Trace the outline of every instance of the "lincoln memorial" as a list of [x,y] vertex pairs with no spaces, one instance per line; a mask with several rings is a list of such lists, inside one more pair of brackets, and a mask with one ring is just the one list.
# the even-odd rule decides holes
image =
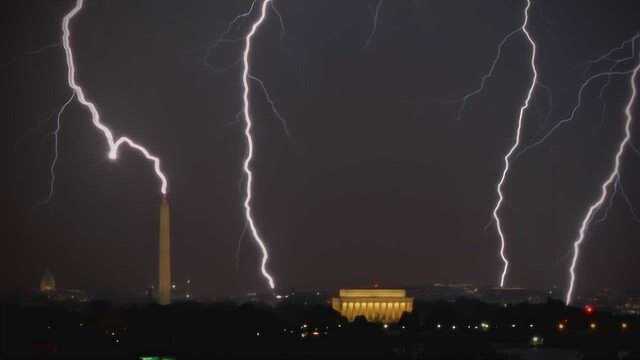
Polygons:
[[393,323],[399,321],[404,312],[412,313],[413,305],[413,298],[406,297],[406,291],[402,289],[341,289],[339,292],[339,298],[332,298],[332,307],[351,322],[358,316],[362,315],[370,322]]

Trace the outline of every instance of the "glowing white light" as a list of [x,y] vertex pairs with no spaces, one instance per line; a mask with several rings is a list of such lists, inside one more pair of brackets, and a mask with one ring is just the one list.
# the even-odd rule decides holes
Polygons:
[[510,149],[504,157],[504,169],[497,185],[498,200],[493,210],[493,217],[496,224],[496,228],[500,238],[500,256],[504,264],[500,279],[500,287],[504,287],[505,280],[508,270],[509,262],[505,254],[506,241],[499,215],[499,211],[504,199],[502,189],[510,168],[510,159],[512,155],[519,146],[524,115],[531,101],[538,77],[538,73],[535,65],[536,53],[536,45],[527,29],[529,12],[531,1],[527,0],[527,5],[524,11],[524,20],[521,28],[532,48],[530,62],[533,75],[530,86],[523,104],[519,112],[514,143]]
[[261,12],[259,17],[252,25],[250,30],[246,36],[245,47],[243,53],[243,74],[242,78],[243,86],[243,102],[244,106],[243,110],[245,125],[245,134],[247,142],[247,151],[243,166],[246,177],[246,194],[244,204],[246,220],[250,228],[252,236],[262,252],[261,273],[267,280],[271,289],[275,289],[275,284],[273,278],[266,270],[266,266],[269,256],[266,246],[259,234],[253,219],[251,211],[252,190],[253,174],[250,166],[253,155],[253,143],[251,130],[252,126],[252,121],[250,113],[249,98],[249,57],[251,49],[251,41],[254,35],[266,17],[267,7],[271,0],[264,0],[261,7]]
[[150,154],[147,149],[136,143],[128,137],[121,137],[115,140],[111,130],[101,122],[100,115],[95,104],[88,100],[85,95],[82,87],[77,83],[76,76],[76,69],[74,61],[73,53],[70,42],[70,34],[69,24],[71,20],[83,7],[84,0],[77,0],[73,9],[64,16],[62,24],[63,34],[62,41],[66,56],[66,60],[68,68],[68,85],[73,90],[75,95],[79,102],[89,110],[91,114],[91,119],[95,127],[99,129],[103,134],[107,141],[109,149],[108,154],[109,159],[115,160],[118,156],[118,152],[120,145],[125,144],[138,151],[146,158],[154,163],[154,169],[157,176],[161,182],[161,193],[166,195],[167,189],[167,181],[165,176],[161,171],[159,158]]
[[613,168],[608,176],[601,185],[601,192],[599,198],[590,206],[581,223],[577,238],[574,242],[573,246],[574,252],[569,272],[570,276],[570,283],[566,294],[565,301],[567,305],[571,303],[573,294],[576,276],[575,271],[580,251],[580,246],[584,240],[587,231],[591,221],[596,212],[602,205],[606,199],[608,194],[608,188],[616,179],[619,175],[620,164],[622,156],[631,137],[631,126],[633,119],[631,112],[633,104],[636,98],[637,93],[636,80],[637,75],[640,69],[640,59],[630,75],[630,83],[631,93],[625,108],[625,135],[619,145],[615,157]]

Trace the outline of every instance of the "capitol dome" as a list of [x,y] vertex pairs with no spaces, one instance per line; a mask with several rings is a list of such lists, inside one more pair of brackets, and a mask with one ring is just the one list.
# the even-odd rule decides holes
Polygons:
[[55,279],[52,273],[47,269],[44,274],[41,280],[40,285],[40,291],[43,292],[52,292],[56,290]]

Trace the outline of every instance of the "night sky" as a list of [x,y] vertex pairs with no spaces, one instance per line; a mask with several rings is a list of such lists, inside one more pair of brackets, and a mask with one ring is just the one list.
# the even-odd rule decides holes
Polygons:
[[[263,79],[291,131],[288,137],[255,82],[251,90],[256,146],[254,216],[271,253],[269,266],[280,289],[362,286],[378,283],[384,286],[418,285],[433,282],[466,282],[495,286],[501,269],[495,226],[485,229],[496,197],[495,185],[503,166],[502,157],[512,143],[516,118],[531,78],[528,44],[521,33],[508,42],[486,91],[471,99],[460,121],[456,119],[457,104],[449,102],[476,88],[490,65],[500,40],[522,23],[524,1],[385,0],[380,10],[378,27],[369,47],[363,48],[372,26],[372,13],[377,1],[275,1],[287,31],[282,35],[279,20],[272,11],[254,39],[251,73]],[[259,252],[249,236],[240,239],[244,224],[242,166],[246,146],[241,120],[241,42],[228,42],[210,50],[231,19],[250,8],[250,1],[88,1],[71,25],[78,80],[116,134],[131,136],[161,157],[168,178],[172,217],[173,277],[179,283],[191,278],[195,296],[222,296],[268,289],[258,271]],[[75,1],[14,1],[1,4],[0,88],[5,161],[0,272],[2,292],[35,288],[46,267],[53,272],[60,287],[85,289],[96,294],[119,294],[140,291],[152,284],[156,275],[159,184],[149,163],[136,152],[125,148],[117,162],[108,160],[105,139],[91,124],[88,110],[75,102],[64,112],[54,199],[49,204],[34,206],[47,196],[56,112],[71,94],[66,81],[66,63],[61,45],[32,55],[32,51],[61,40],[61,19]],[[623,106],[629,95],[628,77],[617,77],[605,93],[606,115],[601,121],[600,81],[585,91],[582,107],[574,122],[556,132],[547,142],[516,160],[505,188],[506,199],[502,212],[512,268],[506,284],[535,288],[566,287],[570,250],[580,222],[609,170],[623,127]],[[523,143],[532,143],[573,108],[587,62],[640,31],[640,6],[634,1],[574,1],[533,1],[529,28],[538,45],[539,80],[552,90],[552,98],[539,86],[525,120]],[[579,263],[578,295],[601,288],[626,289],[640,287],[640,230],[622,197],[617,195],[606,220],[592,226]],[[640,158],[627,151],[622,169],[622,182],[631,202],[640,209]],[[241,20],[228,37],[242,38],[250,23]],[[634,141],[640,145],[640,124],[634,128]]]

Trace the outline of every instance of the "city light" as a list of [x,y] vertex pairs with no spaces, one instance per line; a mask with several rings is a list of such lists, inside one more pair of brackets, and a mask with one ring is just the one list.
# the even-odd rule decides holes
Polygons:
[[594,312],[595,311],[593,306],[591,305],[586,305],[585,304],[584,309],[585,314],[590,315],[592,315]]
[[531,339],[530,344],[533,346],[539,346],[543,344],[543,338],[539,336],[533,336]]

